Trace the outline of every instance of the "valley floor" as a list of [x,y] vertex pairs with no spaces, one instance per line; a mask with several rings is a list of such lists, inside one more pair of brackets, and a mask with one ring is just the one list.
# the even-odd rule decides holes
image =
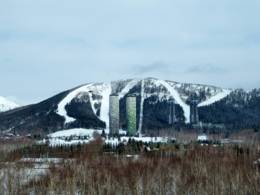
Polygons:
[[[133,140],[128,140],[127,144],[121,144],[114,146],[107,144],[100,138],[96,138],[87,144],[81,145],[57,146],[37,145],[24,141],[22,145],[15,147],[11,150],[1,151],[0,158],[0,194],[6,195],[13,194],[131,194],[219,194],[260,194],[260,158],[259,143],[250,144],[206,145],[194,143],[185,144],[169,143],[145,143]],[[5,148],[5,144],[12,145],[12,140],[6,142],[1,142],[1,148]],[[17,143],[16,139],[13,144]]]

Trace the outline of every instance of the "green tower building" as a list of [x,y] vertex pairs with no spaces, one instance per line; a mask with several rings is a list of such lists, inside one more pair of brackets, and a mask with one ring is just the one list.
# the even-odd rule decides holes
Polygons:
[[136,135],[137,131],[137,122],[136,117],[137,119],[136,112],[136,96],[128,96],[126,99],[126,109],[127,125],[127,129],[128,135],[132,136],[135,135]]

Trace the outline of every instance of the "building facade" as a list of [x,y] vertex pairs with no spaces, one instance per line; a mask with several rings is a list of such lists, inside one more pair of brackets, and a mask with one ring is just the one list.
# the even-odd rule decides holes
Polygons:
[[111,94],[109,100],[109,131],[110,135],[118,135],[119,133],[119,122],[120,118],[119,111],[119,99],[118,95],[114,94]]
[[136,112],[137,114],[136,105],[136,96],[128,96],[126,99],[126,109],[127,125],[127,131],[130,136],[136,135],[137,131],[137,117]]

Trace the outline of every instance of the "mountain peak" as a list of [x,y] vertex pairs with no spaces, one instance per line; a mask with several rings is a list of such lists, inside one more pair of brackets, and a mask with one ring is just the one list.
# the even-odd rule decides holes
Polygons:
[[18,104],[15,103],[9,100],[4,97],[0,96],[0,112],[4,112],[15,108],[19,107]]

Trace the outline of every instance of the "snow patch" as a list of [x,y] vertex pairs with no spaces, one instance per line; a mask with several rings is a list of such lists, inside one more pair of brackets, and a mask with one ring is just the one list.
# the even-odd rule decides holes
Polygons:
[[63,130],[52,133],[47,136],[50,138],[59,138],[63,137],[78,136],[92,136],[94,132],[102,133],[102,130],[87,129],[79,128],[74,128],[76,129]]
[[[86,144],[93,140],[94,140],[93,134],[95,133],[102,134],[102,130],[87,129],[79,128],[74,128],[76,129],[63,130],[52,133],[47,136],[49,138],[48,140],[48,144],[53,147],[57,146],[68,145]],[[38,144],[45,143],[46,143],[47,140],[43,140],[43,141]]]
[[13,102],[8,100],[5,98],[0,96],[0,112],[4,112],[15,108],[20,107],[15,103]]
[[28,163],[56,163],[54,164],[61,163],[64,159],[62,158],[23,158],[19,160],[19,162]]
[[198,141],[207,141],[208,139],[207,135],[205,134],[201,134],[203,135],[198,135],[197,140]]

